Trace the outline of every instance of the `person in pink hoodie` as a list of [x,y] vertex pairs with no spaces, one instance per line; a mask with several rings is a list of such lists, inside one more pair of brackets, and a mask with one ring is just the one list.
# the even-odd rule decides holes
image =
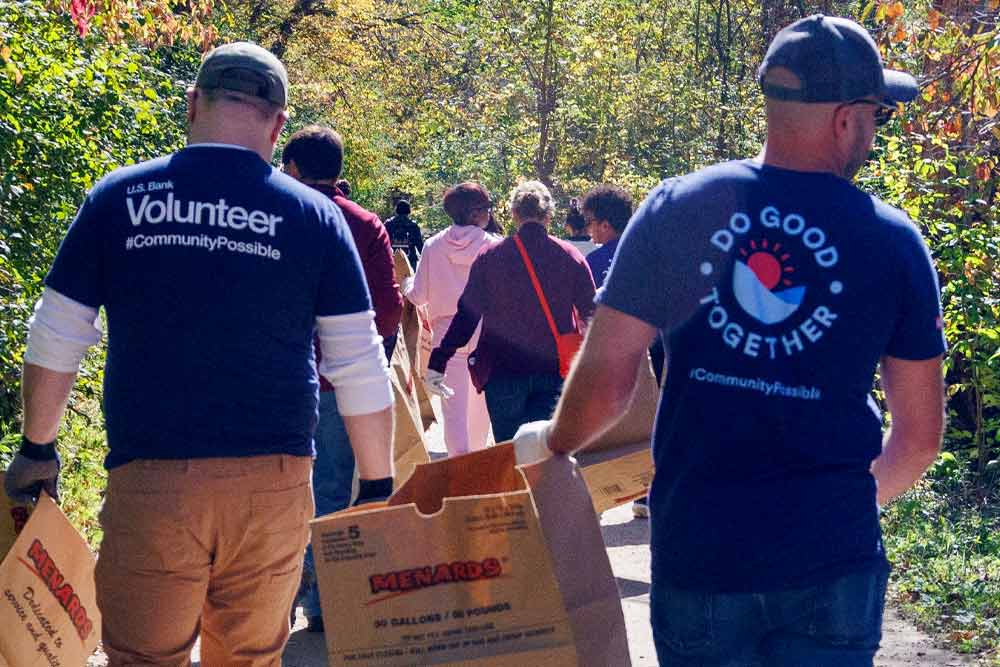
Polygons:
[[[482,249],[500,242],[500,238],[484,231],[491,219],[492,204],[487,190],[480,183],[466,182],[450,187],[444,195],[443,208],[455,224],[426,241],[410,288],[405,295],[415,305],[428,307],[434,347],[439,345],[457,310],[457,304],[468,280],[471,265]],[[442,400],[445,443],[450,456],[482,449],[486,446],[490,425],[490,421],[484,396],[473,387],[467,365],[468,355],[475,349],[478,339],[478,329],[467,345],[459,349],[446,366],[446,376],[453,395]]]

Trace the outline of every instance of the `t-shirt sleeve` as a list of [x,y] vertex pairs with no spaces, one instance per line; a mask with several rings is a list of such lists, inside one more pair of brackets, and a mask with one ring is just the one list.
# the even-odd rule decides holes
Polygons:
[[687,214],[673,200],[674,181],[669,179],[653,190],[642,203],[626,227],[603,285],[597,292],[596,301],[644,321],[654,327],[668,331],[691,317],[699,306],[699,300],[711,291],[713,278],[701,270],[699,264],[707,232],[694,227],[697,216]]
[[928,248],[913,226],[906,224],[902,240],[896,244],[900,265],[899,270],[898,307],[895,325],[885,351],[888,356],[915,361],[929,359],[942,354],[946,349],[941,311],[940,292],[936,271]]
[[348,314],[372,310],[372,304],[359,257],[353,238],[339,208],[331,202],[320,209],[324,218],[321,228],[325,249],[324,264],[321,270],[319,287],[316,306],[316,317]]
[[61,244],[51,268],[45,280],[46,286],[75,301],[90,307],[98,308],[105,303],[104,284],[104,259],[100,209],[93,191],[84,201]]

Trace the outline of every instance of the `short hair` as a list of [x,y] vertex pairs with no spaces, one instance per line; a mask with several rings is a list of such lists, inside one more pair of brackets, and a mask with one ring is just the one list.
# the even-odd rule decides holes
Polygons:
[[469,214],[472,209],[478,206],[490,206],[490,200],[489,193],[484,186],[477,182],[469,181],[452,186],[444,193],[442,205],[446,213],[456,224],[461,226],[471,224],[469,220]]
[[411,212],[411,206],[409,202],[405,199],[400,199],[395,205],[395,211],[396,215],[404,216],[408,216]]
[[350,183],[347,179],[342,178],[336,181],[335,185],[345,198],[350,198],[352,190]]
[[572,198],[569,203],[569,209],[566,216],[565,224],[569,226],[575,233],[582,233],[586,226],[586,222],[580,210],[578,201],[576,198]]
[[523,182],[514,188],[510,197],[510,209],[513,215],[524,221],[536,220],[540,221],[553,215],[555,210],[553,198],[549,190],[542,182],[535,180]]
[[221,102],[240,105],[252,108],[256,111],[260,119],[264,121],[270,120],[286,109],[282,106],[256,96],[221,88],[195,88],[210,107]]
[[343,141],[339,133],[330,128],[318,125],[310,125],[299,130],[290,137],[282,152],[282,163],[286,165],[293,160],[302,177],[311,180],[327,180],[339,178],[343,163]]
[[632,215],[633,203],[631,195],[620,187],[608,184],[602,184],[594,187],[583,198],[582,208],[598,220],[606,220],[618,233],[623,232]]

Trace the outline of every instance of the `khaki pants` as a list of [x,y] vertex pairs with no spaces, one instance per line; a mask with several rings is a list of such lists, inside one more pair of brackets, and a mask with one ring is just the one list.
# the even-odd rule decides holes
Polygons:
[[96,571],[97,599],[103,622],[102,642],[111,665],[189,665],[191,648],[201,634],[201,663],[204,667],[278,665],[289,634],[289,613],[300,579],[303,555],[309,536],[308,520],[313,517],[310,458],[278,455],[246,458],[135,461],[110,471],[106,500],[100,516],[104,534]]

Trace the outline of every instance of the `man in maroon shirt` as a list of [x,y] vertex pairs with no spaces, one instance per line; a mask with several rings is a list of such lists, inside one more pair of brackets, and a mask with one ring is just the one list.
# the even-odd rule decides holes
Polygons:
[[[428,391],[448,393],[443,374],[448,361],[457,349],[467,344],[481,319],[482,329],[478,345],[469,362],[474,384],[485,393],[495,440],[499,442],[510,439],[521,424],[550,417],[561,392],[562,380],[556,343],[514,238],[507,238],[499,244],[485,248],[472,264],[468,282],[459,300],[457,312],[439,346],[431,354],[427,379]],[[511,196],[511,211],[517,231],[536,273],[559,334],[565,334],[580,329],[594,312],[595,287],[590,270],[582,254],[569,243],[547,235],[555,207],[547,187],[537,181],[528,181],[516,187]]]
[[[385,347],[386,359],[391,358],[402,313],[402,296],[396,279],[389,235],[378,216],[348,199],[337,187],[343,161],[343,142],[339,134],[329,128],[314,125],[302,129],[291,136],[282,153],[283,168],[286,173],[330,197],[341,210],[350,229],[361,260],[375,313],[375,325]],[[317,517],[347,508],[350,500],[355,462],[343,421],[339,413],[332,385],[321,377],[319,409],[319,420],[314,437],[317,455],[313,471],[313,487]],[[302,604],[311,632],[322,632],[323,626],[311,552],[306,555]],[[317,364],[320,360],[320,349],[316,345]]]

